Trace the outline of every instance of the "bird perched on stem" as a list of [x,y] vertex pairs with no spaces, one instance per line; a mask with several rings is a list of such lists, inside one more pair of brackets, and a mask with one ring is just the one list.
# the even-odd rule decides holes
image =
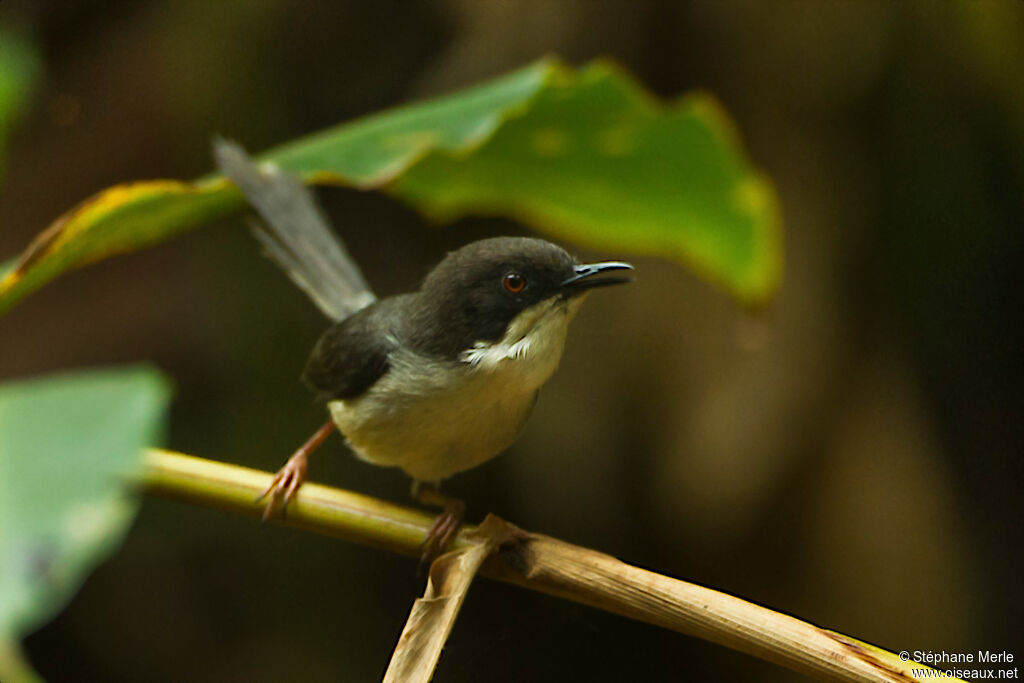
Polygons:
[[536,238],[500,237],[476,241],[450,253],[429,273],[418,291],[378,300],[318,208],[312,195],[298,180],[270,165],[257,166],[237,144],[219,140],[213,144],[219,169],[238,186],[263,220],[254,222],[254,232],[270,256],[334,323],[316,342],[302,377],[325,400],[331,418],[289,458],[261,497],[269,497],[263,518],[283,510],[306,478],[309,456],[337,427],[358,457],[376,465],[400,467],[413,478],[413,495],[418,501],[444,508],[424,541],[424,558],[431,558],[446,547],[458,530],[464,510],[462,502],[439,494],[440,481],[493,458],[513,443],[532,410],[539,390],[559,365],[569,323],[588,292],[595,288],[631,281],[620,273],[633,267],[620,261],[579,264],[563,248]]

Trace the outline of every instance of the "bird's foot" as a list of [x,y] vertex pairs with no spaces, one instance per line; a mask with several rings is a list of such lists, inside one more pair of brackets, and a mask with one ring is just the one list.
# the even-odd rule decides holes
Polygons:
[[327,421],[296,451],[276,474],[267,489],[256,498],[256,503],[270,496],[262,516],[264,522],[280,510],[282,516],[286,508],[307,476],[309,454],[316,450],[334,430],[333,422]]
[[270,484],[256,500],[258,502],[269,496],[262,518],[264,522],[279,511],[283,515],[288,504],[292,499],[301,485],[306,479],[308,467],[308,454],[305,450],[301,449],[292,455],[282,468],[277,472]]
[[438,556],[444,552],[454,539],[463,521],[465,512],[465,504],[459,500],[452,499],[446,504],[442,513],[438,515],[425,537],[422,545],[421,566],[428,566]]
[[413,486],[413,497],[418,501],[425,504],[439,506],[444,509],[437,517],[425,536],[421,548],[420,571],[431,564],[439,555],[443,553],[455,538],[464,519],[465,511],[465,505],[463,501],[440,494],[436,487],[419,482],[415,482]]

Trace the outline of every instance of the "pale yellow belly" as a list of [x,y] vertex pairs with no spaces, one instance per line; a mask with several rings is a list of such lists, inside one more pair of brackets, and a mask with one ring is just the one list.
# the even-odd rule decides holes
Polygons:
[[489,460],[512,444],[532,410],[539,384],[530,383],[484,371],[473,371],[467,368],[454,381],[440,382],[424,373],[410,382],[407,373],[401,387],[386,377],[365,395],[353,400],[331,402],[329,406],[334,421],[359,458],[378,465],[400,467],[417,480],[436,482]]

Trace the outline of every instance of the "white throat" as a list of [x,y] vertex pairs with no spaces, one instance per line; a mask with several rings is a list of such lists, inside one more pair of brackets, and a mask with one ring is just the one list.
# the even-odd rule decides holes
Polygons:
[[548,379],[557,367],[562,354],[569,323],[576,313],[584,297],[578,296],[568,300],[553,297],[522,311],[511,323],[502,339],[496,342],[478,342],[461,354],[460,360],[470,365],[473,369],[485,371],[508,370],[520,375],[519,380],[530,386],[538,387]]

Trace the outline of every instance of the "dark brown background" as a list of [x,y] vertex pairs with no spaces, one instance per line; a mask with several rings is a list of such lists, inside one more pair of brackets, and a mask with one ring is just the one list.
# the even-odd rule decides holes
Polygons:
[[[488,509],[518,523],[744,597],[896,650],[1020,650],[1022,378],[1019,283],[1024,209],[1024,5],[1018,2],[600,2],[596,0],[395,2],[3,0],[0,20],[31,26],[46,58],[45,80],[12,143],[0,196],[0,259],[13,256],[59,213],[104,186],[144,177],[192,178],[210,170],[209,141],[214,132],[236,138],[255,151],[364,113],[477,82],[553,51],[577,64],[599,54],[616,57],[664,97],[701,87],[717,94],[735,117],[752,157],[776,182],[785,214],[786,284],[764,316],[746,317],[727,297],[671,264],[643,258],[635,286],[592,297],[575,324],[561,369],[546,388],[522,439],[507,455],[447,483],[479,519]],[[404,558],[202,509],[148,499],[122,551],[95,573],[67,610],[25,644],[39,671],[51,681],[318,681],[379,679],[421,581]],[[0,322],[0,377],[12,378],[68,368],[151,359],[177,381],[169,446],[200,455],[274,470],[324,416],[296,378],[324,320],[265,258],[236,218],[149,250],[71,274],[36,293]],[[475,584],[441,662],[437,681],[796,680],[792,673],[709,644],[490,582]],[[322,199],[370,280],[383,295],[411,288],[446,250],[483,235],[524,231],[501,220],[466,220],[440,230],[384,196],[325,189]],[[312,465],[312,478],[402,501],[408,488],[402,474],[358,463],[334,437]]]

